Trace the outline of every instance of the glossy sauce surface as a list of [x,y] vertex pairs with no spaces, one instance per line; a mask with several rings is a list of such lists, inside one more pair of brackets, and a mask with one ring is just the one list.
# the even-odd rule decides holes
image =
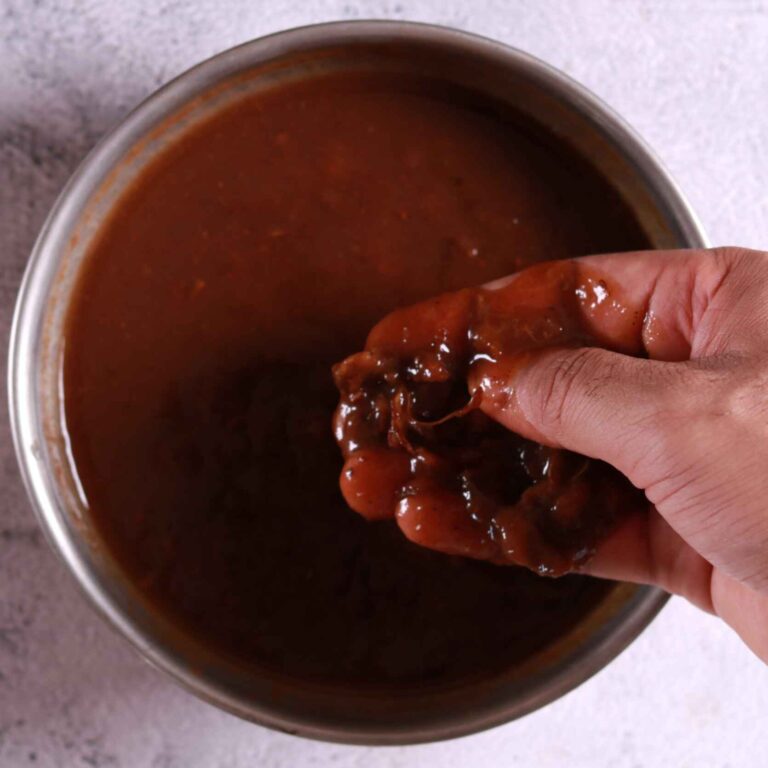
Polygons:
[[[643,497],[621,474],[608,465],[570,452],[543,446],[508,431],[479,409],[488,391],[503,393],[513,371],[543,348],[601,346],[636,354],[642,316],[616,299],[613,287],[578,262],[567,260],[530,266],[503,285],[465,289],[392,312],[371,330],[364,349],[333,368],[341,397],[335,419],[335,434],[345,459],[340,488],[351,507],[370,520],[394,518],[409,540],[438,551],[503,564],[523,565],[542,575],[558,576],[588,561],[599,541],[622,517],[639,508]],[[610,340],[596,335],[592,319],[599,312],[602,326],[610,328]],[[478,379],[502,383],[491,388],[478,386]]]
[[342,463],[330,426],[338,397],[330,367],[363,346],[369,328],[394,308],[499,277],[539,260],[645,247],[646,240],[622,202],[594,171],[546,133],[491,103],[436,82],[346,75],[292,85],[246,98],[195,129],[157,158],[127,193],[91,248],[68,316],[64,370],[66,422],[77,469],[97,529],[126,572],[160,610],[220,652],[251,666],[343,684],[419,685],[454,681],[514,665],[573,626],[605,592],[605,585],[584,578],[542,579],[527,571],[435,553],[407,541],[392,521],[370,524],[347,508],[337,485]]

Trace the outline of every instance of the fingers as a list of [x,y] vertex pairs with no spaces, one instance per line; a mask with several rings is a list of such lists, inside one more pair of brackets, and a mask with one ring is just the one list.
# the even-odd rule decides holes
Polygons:
[[[764,286],[768,279],[768,254],[739,248],[712,249],[632,252],[591,256],[572,260],[576,276],[574,280],[579,297],[578,310],[587,329],[608,348],[627,352],[626,343],[617,342],[618,336],[635,332],[637,346],[654,360],[677,361],[714,355],[729,347],[734,351],[765,349],[768,341],[768,306],[764,300]],[[488,289],[500,289],[520,280],[537,267],[487,285]]]
[[[768,341],[768,308],[764,299],[764,287],[768,279],[768,256],[763,252],[740,248],[719,248],[706,250],[656,251],[591,256],[577,260],[586,275],[598,275],[628,312],[643,311],[641,338],[644,349],[651,359],[676,361],[714,356],[726,351],[745,352],[765,349]],[[589,315],[597,336],[609,315],[604,312]]]
[[582,327],[605,348],[630,354],[645,354],[658,360],[682,360],[690,358],[692,329],[689,297],[693,294],[693,285],[703,263],[714,263],[706,251],[650,251],[603,255],[539,265],[485,286],[490,300],[497,304],[499,312],[517,310],[522,305],[543,312],[551,304],[562,304]]
[[[738,343],[736,329],[725,339],[722,302],[737,304],[742,291],[742,272],[768,270],[768,261],[761,255],[744,251],[693,251],[645,252],[596,256],[574,260],[567,289],[552,297],[541,292],[540,284],[548,282],[546,274],[529,270],[490,286],[489,301],[498,305],[497,312],[522,306],[540,311],[549,302],[575,295],[578,300],[567,308],[601,348],[535,350],[477,361],[470,374],[470,388],[482,390],[482,409],[509,428],[532,439],[603,459],[630,476],[649,450],[665,415],[684,411],[702,376],[696,365],[679,362],[739,346],[766,344],[767,335],[756,331]],[[713,317],[721,317],[716,331],[712,331]],[[650,360],[629,356],[647,354]]]
[[656,511],[650,510],[648,514],[639,514],[632,517],[603,542],[592,560],[583,568],[581,572],[604,578],[656,585],[669,592],[684,597],[702,609],[715,614],[727,622],[759,657],[768,663],[768,636],[765,631],[768,621],[768,596],[713,567],[680,537]]
[[[654,360],[677,361],[689,359],[694,338],[694,314],[693,307],[697,284],[701,282],[716,284],[721,271],[707,250],[689,251],[655,251],[585,257],[579,261],[586,300],[581,303],[583,317],[591,333],[599,339],[611,340],[611,325],[614,314],[637,318],[636,332],[638,348]],[[599,302],[593,291],[595,285],[604,285],[605,297]],[[608,342],[607,347],[616,349]]]
[[768,625],[768,594],[751,589],[743,583],[715,568],[711,581],[711,592],[715,613],[728,623],[759,658],[768,664],[768,634],[765,629]]
[[651,509],[646,514],[635,514],[627,520],[601,544],[593,558],[582,568],[582,572],[601,577],[637,583],[653,584],[671,593],[681,595],[709,613],[714,611],[710,587],[712,566],[683,540],[655,510]]
[[647,455],[656,437],[656,428],[664,414],[682,409],[696,372],[684,365],[639,359],[596,348],[546,350],[530,353],[512,367],[490,363],[479,364],[473,372],[471,385],[482,390],[481,409],[508,428],[533,440],[607,461],[632,479],[638,461]]

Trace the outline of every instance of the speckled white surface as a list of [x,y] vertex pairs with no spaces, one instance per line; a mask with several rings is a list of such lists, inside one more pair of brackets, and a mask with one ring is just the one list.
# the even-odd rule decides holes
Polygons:
[[[14,297],[31,245],[50,205],[76,163],[106,129],[157,86],[204,57],[250,38],[303,23],[344,18],[386,17],[438,22],[489,35],[541,56],[584,82],[628,118],[656,149],[689,196],[715,243],[768,247],[768,3],[755,0],[560,1],[448,0],[282,0],[82,0],[78,1],[0,0],[0,322],[5,344]],[[150,766],[154,768],[292,768],[296,766],[390,768],[413,766],[653,767],[768,766],[768,672],[722,624],[676,599],[628,651],[590,682],[554,704],[518,722],[460,741],[409,748],[355,748],[307,742],[243,723],[192,698],[142,662],[92,613],[37,531],[21,486],[11,448],[4,397],[0,430],[0,766]]]

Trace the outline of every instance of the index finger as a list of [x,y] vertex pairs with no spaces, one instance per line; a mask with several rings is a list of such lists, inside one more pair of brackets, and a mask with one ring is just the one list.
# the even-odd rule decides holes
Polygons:
[[[700,250],[672,251],[629,252],[582,257],[568,261],[568,284],[556,287],[561,297],[553,296],[551,300],[562,300],[566,294],[575,301],[571,304],[585,330],[607,348],[630,354],[645,354],[657,360],[676,361],[688,359],[691,354],[694,315],[693,308],[696,283],[715,283],[721,270],[715,264],[710,251]],[[536,266],[484,286],[491,293],[499,292],[498,303],[508,304],[509,311],[514,311],[516,302],[526,301],[532,290],[541,290],[536,286],[553,279],[546,271],[556,269],[562,273],[565,265],[560,262]]]

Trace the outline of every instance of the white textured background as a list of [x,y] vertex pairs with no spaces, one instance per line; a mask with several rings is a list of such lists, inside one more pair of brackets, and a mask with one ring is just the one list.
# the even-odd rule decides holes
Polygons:
[[[652,144],[690,197],[714,243],[768,247],[768,3],[757,0],[580,0],[397,0],[389,1],[337,0],[71,0],[0,0],[0,331],[5,345],[14,297],[32,242],[55,196],[78,161],[111,124],[163,82],[219,50],[275,30],[321,20],[384,17],[438,22],[490,35],[538,55],[578,78],[621,112]],[[768,672],[723,625],[676,599],[632,647],[593,680],[556,703],[516,723],[458,741],[421,747],[373,749],[311,743],[243,723],[190,697],[147,666],[92,613],[40,537],[24,497],[11,449],[4,396],[0,421],[0,765],[180,768],[409,767],[495,766],[656,768],[660,766],[736,768],[768,765]]]

